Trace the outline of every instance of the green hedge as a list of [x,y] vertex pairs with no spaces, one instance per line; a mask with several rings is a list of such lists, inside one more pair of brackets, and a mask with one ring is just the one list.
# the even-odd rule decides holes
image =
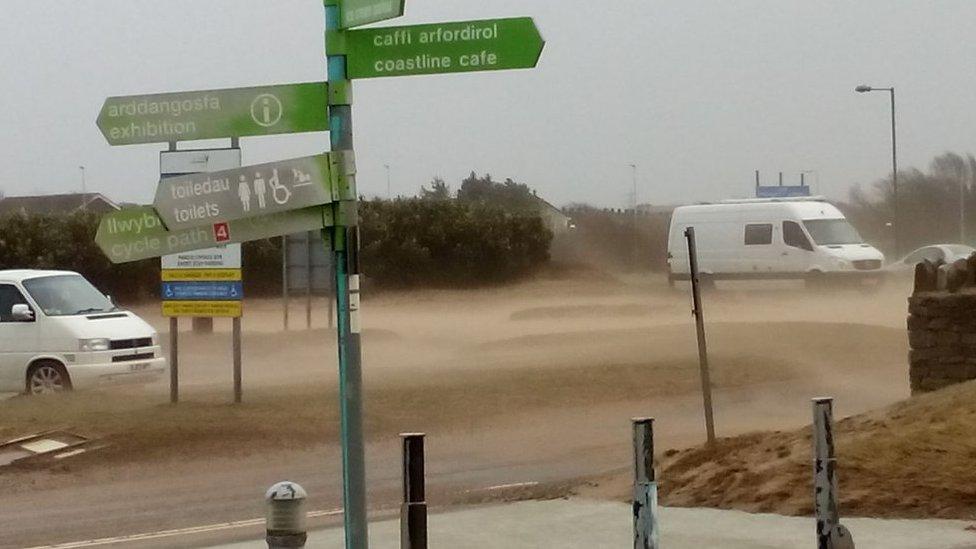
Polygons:
[[[512,216],[496,208],[461,204],[451,201],[409,199],[392,202],[378,201],[361,202],[362,262],[367,281],[379,287],[467,287],[511,281],[528,274],[548,261],[551,236],[539,217]],[[111,264],[93,242],[99,217],[88,212],[65,216],[39,214],[0,216],[0,270],[24,268],[70,270],[80,272],[102,290],[122,300],[146,299],[159,294],[159,260],[154,259],[119,265]],[[280,238],[244,243],[244,274],[247,296],[277,295],[281,287],[281,259]]]
[[445,200],[428,200],[412,198],[393,201],[374,200],[362,203],[360,210],[362,230],[362,265],[368,279],[381,286],[394,287],[467,287],[511,281],[528,274],[548,262],[552,235],[539,216],[511,215],[496,207]]

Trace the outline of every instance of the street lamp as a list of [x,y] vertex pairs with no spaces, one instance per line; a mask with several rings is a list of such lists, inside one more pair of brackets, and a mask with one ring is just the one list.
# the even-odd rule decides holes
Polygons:
[[86,171],[85,166],[78,166],[81,173],[81,188],[82,194],[87,194],[86,177]]
[[895,87],[877,88],[866,85],[860,85],[855,88],[855,92],[862,93],[877,91],[886,91],[890,93],[891,115],[892,149],[893,181],[893,199],[894,247],[896,256],[900,255],[899,239],[900,227],[899,219],[898,180],[897,155],[896,121],[895,100]]
[[629,164],[629,167],[632,168],[633,190],[633,201],[634,213],[636,216],[638,201],[637,176],[637,164]]
[[388,164],[384,164],[385,170],[386,168],[387,180],[387,197],[389,201],[391,198],[391,186],[390,165]]
[[638,247],[639,243],[638,234],[638,191],[637,164],[629,164],[632,170],[633,186],[633,210],[632,214],[633,230],[633,259],[634,267],[637,268],[639,253]]

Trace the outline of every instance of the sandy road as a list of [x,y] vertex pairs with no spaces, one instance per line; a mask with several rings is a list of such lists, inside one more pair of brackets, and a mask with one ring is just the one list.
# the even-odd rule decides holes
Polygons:
[[[399,486],[398,430],[427,431],[430,499],[434,506],[505,497],[505,492],[479,493],[485,487],[524,482],[542,482],[532,495],[560,494],[579,479],[629,466],[629,418],[638,414],[658,416],[659,449],[686,446],[702,439],[694,338],[686,295],[645,281],[598,278],[579,281],[541,281],[503,289],[380,295],[364,303],[370,505],[377,511],[397,506]],[[312,508],[329,509],[340,505],[340,469],[334,425],[334,338],[324,330],[281,333],[277,302],[248,302],[245,324],[245,398],[250,400],[238,414],[224,404],[230,392],[229,352],[220,333],[207,337],[184,336],[183,376],[194,411],[180,415],[165,406],[165,386],[74,395],[70,400],[7,404],[0,417],[0,434],[7,436],[48,424],[75,424],[112,439],[118,451],[50,470],[0,471],[0,547],[20,547],[261,517],[260,496],[268,485],[286,478],[300,482],[312,493]],[[754,287],[721,288],[705,298],[716,379],[716,417],[720,435],[806,424],[809,397],[822,393],[837,396],[839,416],[882,406],[907,395],[903,291],[898,287],[868,295],[851,292],[811,295],[786,285],[767,291]],[[281,423],[286,436],[280,440],[261,429],[286,421],[291,413],[299,425]],[[188,546],[187,540],[157,541],[145,546]],[[312,405],[323,407],[322,419],[302,414]],[[221,539],[250,534],[245,530],[219,532]],[[148,435],[126,451],[121,449],[142,432]]]

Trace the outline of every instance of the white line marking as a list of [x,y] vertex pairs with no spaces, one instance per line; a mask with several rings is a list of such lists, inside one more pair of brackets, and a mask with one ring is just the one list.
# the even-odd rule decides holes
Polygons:
[[[135,534],[117,537],[64,543],[55,545],[36,546],[27,549],[69,549],[104,546],[137,541],[144,541],[185,535],[206,533],[260,525],[265,523],[265,518],[246,520],[154,532]],[[311,511],[306,515],[310,518],[333,516],[342,514],[343,510],[339,508],[330,510]]]
[[507,489],[527,487],[531,487],[539,485],[539,482],[533,481],[529,481],[531,482],[526,482],[507,484],[491,486],[489,487],[472,491],[490,491]]

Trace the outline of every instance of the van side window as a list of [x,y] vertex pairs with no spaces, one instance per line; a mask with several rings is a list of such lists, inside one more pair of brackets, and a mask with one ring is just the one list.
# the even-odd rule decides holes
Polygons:
[[813,251],[813,247],[804,233],[799,223],[791,221],[783,221],[783,235],[784,243],[788,246],[803,249],[809,251]]
[[27,301],[16,287],[8,284],[0,284],[0,322],[12,322],[13,320],[11,313],[13,306],[19,304],[27,304]]
[[744,241],[745,245],[770,245],[772,242],[772,234],[773,228],[772,224],[748,224],[745,226]]

